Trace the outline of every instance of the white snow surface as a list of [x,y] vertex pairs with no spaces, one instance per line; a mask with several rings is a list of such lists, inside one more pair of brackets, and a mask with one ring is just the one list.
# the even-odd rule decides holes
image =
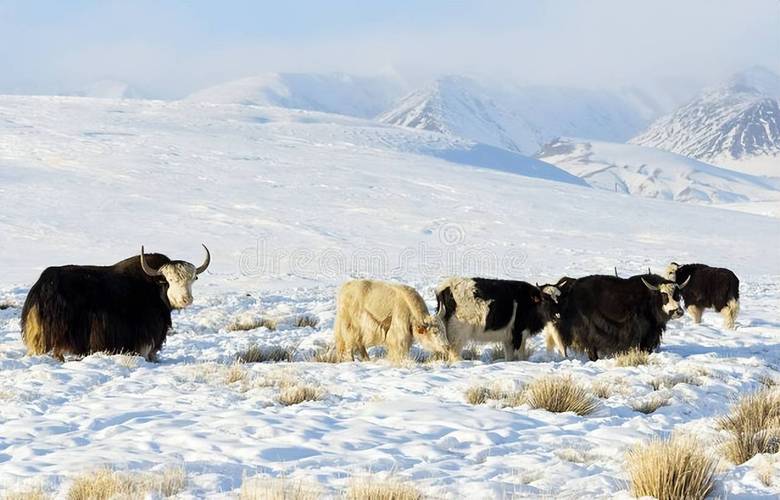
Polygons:
[[[780,246],[778,219],[699,206],[626,196],[559,181],[453,163],[429,153],[474,147],[439,134],[384,126],[334,115],[251,106],[74,98],[1,97],[0,102],[0,248],[4,249],[0,284],[0,313],[0,491],[39,483],[62,499],[75,476],[105,465],[119,470],[146,471],[181,465],[189,479],[179,498],[234,498],[245,478],[260,475],[317,483],[328,497],[337,497],[353,477],[368,473],[401,477],[435,498],[628,498],[623,454],[634,444],[675,431],[692,433],[714,452],[723,436],[714,425],[733,399],[759,386],[760,377],[780,378],[780,263],[771,250]],[[670,323],[660,350],[645,367],[618,368],[612,360],[561,359],[544,351],[541,338],[534,337],[529,361],[491,363],[489,346],[477,361],[393,366],[384,361],[332,364],[304,361],[313,350],[331,340],[336,286],[351,275],[390,279],[416,286],[433,307],[432,286],[451,274],[501,276],[548,283],[564,275],[620,272],[625,275],[663,267],[667,261],[699,261],[731,267],[742,279],[742,311],[736,332],[722,330],[718,314],[708,313],[700,326],[686,318]],[[198,262],[200,241],[210,246],[214,263],[195,285],[195,305],[173,314],[173,329],[157,363],[99,354],[61,364],[48,357],[26,357],[19,330],[20,305],[43,267],[71,263],[108,264],[137,253],[139,247]],[[474,383],[495,383],[514,389],[549,373],[569,374],[585,386],[603,380],[615,385],[614,394],[591,416],[465,403],[463,392]],[[730,498],[777,498],[780,486],[777,466],[774,486],[763,486],[755,472],[758,457],[738,467],[726,463],[718,472],[718,495]],[[247,364],[248,382],[226,383],[224,371],[240,350],[253,346],[297,346],[296,362]],[[289,407],[279,405],[273,381],[283,378],[316,384],[326,391],[325,399]],[[688,375],[694,381],[659,388],[669,404],[646,416],[631,406],[654,393],[651,381]],[[279,329],[229,332],[228,323],[245,316],[280,319]],[[303,313],[319,319],[316,328],[293,326]]]
[[722,204],[780,200],[778,185],[771,179],[745,174],[714,166],[691,158],[658,149],[636,145],[562,138],[549,144],[539,153],[538,158],[555,165],[581,178],[596,188],[646,197],[695,203]]

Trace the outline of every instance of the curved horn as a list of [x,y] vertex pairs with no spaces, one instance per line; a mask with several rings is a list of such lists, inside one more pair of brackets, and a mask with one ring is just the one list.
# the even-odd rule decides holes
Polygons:
[[146,274],[153,277],[156,276],[160,276],[162,273],[157,269],[155,269],[147,265],[144,255],[144,248],[145,247],[141,246],[140,260],[142,269]]
[[655,291],[659,290],[659,288],[647,282],[644,277],[641,277],[640,279],[648,289]]
[[678,289],[682,289],[688,285],[691,278],[691,276],[689,276],[683,283],[678,285]]
[[615,277],[619,277],[618,274],[618,272],[616,267],[615,265],[614,270]]
[[196,268],[196,275],[198,275],[205,271],[208,267],[210,263],[210,253],[208,249],[205,245],[206,244],[202,244],[202,245],[206,252],[206,256],[204,262],[200,266]]

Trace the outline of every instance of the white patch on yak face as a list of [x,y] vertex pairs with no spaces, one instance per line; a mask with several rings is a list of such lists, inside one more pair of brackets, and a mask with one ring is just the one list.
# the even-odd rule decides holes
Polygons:
[[187,307],[193,302],[192,289],[192,284],[197,278],[195,265],[185,262],[176,262],[162,265],[159,270],[165,278],[168,283],[167,297],[172,308],[179,309]]
[[[667,284],[669,283],[659,285],[659,291],[662,295],[664,302],[662,306],[663,310],[670,316],[674,318],[678,318],[682,316],[683,312],[679,302],[679,290],[677,284]],[[677,299],[675,299],[675,294],[677,294]]]
[[560,297],[561,293],[559,289],[554,286],[544,286],[541,291],[549,296],[550,296],[555,303],[558,303],[558,298]]
[[677,263],[670,263],[672,264],[668,265],[665,271],[666,279],[667,279],[671,281],[676,281],[676,273],[679,267]]

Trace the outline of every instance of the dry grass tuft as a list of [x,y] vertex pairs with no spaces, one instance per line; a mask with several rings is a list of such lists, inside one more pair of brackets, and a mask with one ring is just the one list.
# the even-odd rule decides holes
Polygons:
[[340,363],[342,359],[341,355],[337,351],[334,345],[328,345],[322,347],[315,351],[312,360],[316,362],[323,363]]
[[635,347],[614,356],[617,367],[633,367],[648,364],[650,354]]
[[659,394],[651,394],[649,397],[634,401],[630,404],[633,410],[641,413],[648,414],[655,412],[658,408],[669,405],[670,397]]
[[41,486],[35,486],[37,487],[24,488],[8,491],[7,491],[0,496],[0,499],[5,500],[47,500],[51,498],[51,495],[45,491]]
[[602,399],[609,399],[613,394],[614,390],[613,383],[605,380],[595,380],[591,385],[591,389],[594,394],[598,397]]
[[129,369],[133,369],[137,367],[140,357],[135,355],[120,354],[115,356],[115,359],[118,365],[122,366]]
[[777,386],[778,385],[778,381],[774,378],[772,376],[768,375],[764,375],[760,376],[758,380],[761,385],[765,388],[772,388]]
[[662,388],[670,389],[679,384],[687,384],[697,386],[701,386],[701,381],[695,376],[687,374],[678,374],[670,376],[659,377],[651,381],[650,384],[656,391]]
[[503,392],[494,385],[476,385],[468,388],[465,392],[465,398],[468,403],[474,405],[478,405],[486,403],[489,400],[496,400],[501,399]]
[[639,445],[629,452],[626,459],[631,493],[637,497],[651,496],[661,500],[687,500],[704,499],[714,488],[717,463],[714,459],[708,456],[695,440],[689,437],[674,436],[665,440],[654,439],[647,443]]
[[775,469],[775,464],[776,458],[770,455],[766,455],[764,459],[755,466],[754,470],[760,482],[767,487],[772,487],[774,483]]
[[227,367],[224,374],[224,380],[225,384],[229,385],[238,382],[246,382],[249,376],[247,370],[239,362],[235,362]]
[[224,328],[228,331],[247,331],[263,327],[271,331],[275,331],[278,325],[278,321],[274,319],[259,317],[248,315],[237,317]]
[[[469,345],[461,351],[461,359],[468,361],[481,360],[481,354],[475,345]],[[499,357],[504,357],[503,350],[502,346],[500,353],[494,351],[494,356]]]
[[573,412],[583,416],[593,413],[600,405],[599,401],[592,396],[589,392],[580,386],[570,377],[570,376],[550,375],[532,381],[528,386],[526,392],[527,402],[532,408],[543,409],[553,412]]
[[777,453],[780,449],[780,392],[770,389],[764,389],[746,396],[732,406],[730,413],[718,420],[718,426],[730,433],[730,437],[724,446],[724,453],[728,459],[738,465],[761,453]]
[[141,473],[119,472],[108,469],[101,469],[83,475],[76,478],[70,488],[67,495],[68,500],[107,500],[119,498],[142,498],[150,494],[154,494],[166,497],[172,496],[182,491],[186,485],[186,472],[181,468],[172,468],[159,472]]
[[304,327],[316,328],[319,323],[319,319],[316,316],[308,314],[297,316],[294,320],[294,325],[299,328],[306,328]]
[[297,351],[296,347],[288,347],[274,346],[267,348],[262,348],[254,344],[247,349],[238,353],[236,357],[237,361],[243,363],[285,362],[292,362]]
[[286,406],[296,405],[308,401],[318,401],[323,399],[327,393],[321,388],[313,385],[295,384],[286,385],[281,388],[278,398],[278,402]]
[[556,456],[562,460],[574,463],[580,463],[585,464],[593,462],[594,458],[592,455],[585,450],[574,448],[563,448],[555,451]]
[[345,495],[347,500],[423,500],[423,494],[413,485],[398,479],[390,478],[382,480],[365,476],[364,478],[352,480],[352,481]]
[[256,477],[244,480],[239,495],[239,500],[316,500],[321,498],[322,494],[319,488],[315,485],[309,485],[301,482],[288,480],[284,478]]

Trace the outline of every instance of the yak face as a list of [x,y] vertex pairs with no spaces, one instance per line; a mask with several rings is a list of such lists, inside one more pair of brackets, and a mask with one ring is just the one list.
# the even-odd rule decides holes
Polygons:
[[144,257],[144,246],[141,247],[140,262],[143,272],[150,277],[163,277],[165,281],[164,289],[171,308],[176,309],[184,308],[188,306],[193,302],[192,289],[193,282],[198,279],[198,275],[205,271],[208,267],[210,263],[210,254],[205,245],[203,245],[206,255],[204,262],[197,267],[188,262],[178,260],[166,263],[156,269],[147,264]]
[[661,284],[658,288],[663,302],[662,309],[671,319],[676,319],[682,317],[684,313],[680,303],[681,299],[681,296],[679,288],[676,284]]
[[677,282],[676,281],[676,273],[679,267],[679,264],[672,262],[667,267],[665,271],[665,276],[668,280]]
[[444,325],[442,319],[437,316],[428,316],[421,323],[413,325],[413,331],[414,339],[421,344],[424,348],[433,352],[439,352],[443,353],[447,352],[449,345],[445,332]]
[[192,287],[193,282],[198,279],[195,266],[190,263],[182,261],[173,261],[163,265],[159,269],[160,273],[165,279],[167,283],[167,287],[166,294],[171,307],[175,309],[181,309],[187,307],[193,302]]
[[558,285],[543,285],[538,287],[541,292],[540,302],[537,307],[541,317],[544,322],[556,321],[556,320],[560,319],[560,300],[562,292]]

